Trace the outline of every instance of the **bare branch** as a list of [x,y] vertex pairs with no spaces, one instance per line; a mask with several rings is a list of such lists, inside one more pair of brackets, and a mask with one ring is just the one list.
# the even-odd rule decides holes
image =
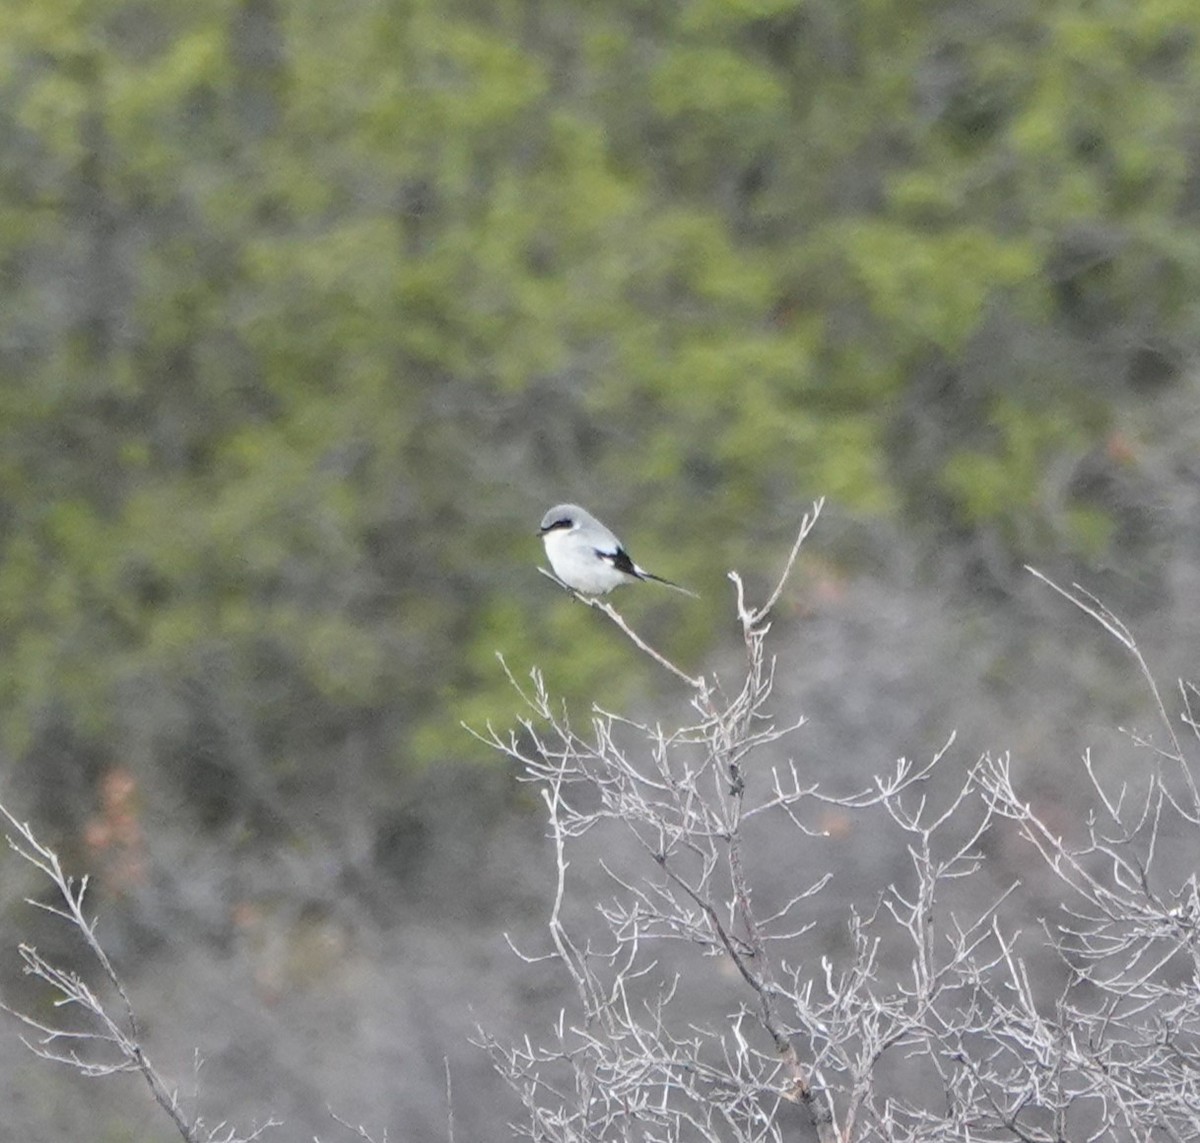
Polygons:
[[97,936],[97,918],[85,916],[84,907],[88,878],[76,879],[66,875],[56,852],[38,840],[29,824],[19,820],[1,803],[0,812],[11,830],[6,839],[11,850],[41,873],[49,881],[57,896],[57,904],[27,898],[27,903],[67,923],[79,934],[107,984],[116,995],[118,1012],[113,1012],[83,978],[46,960],[29,944],[18,946],[25,973],[47,984],[57,1009],[79,1011],[83,1018],[82,1026],[49,1025],[0,1002],[0,1010],[7,1011],[35,1034],[23,1041],[33,1054],[47,1061],[64,1065],[87,1077],[102,1077],[129,1071],[141,1076],[155,1100],[187,1143],[251,1143],[279,1123],[272,1119],[243,1136],[223,1123],[209,1129],[200,1118],[188,1118],[180,1104],[177,1089],[168,1084],[152,1063],[144,1047],[142,1031],[136,1012],[122,981]]

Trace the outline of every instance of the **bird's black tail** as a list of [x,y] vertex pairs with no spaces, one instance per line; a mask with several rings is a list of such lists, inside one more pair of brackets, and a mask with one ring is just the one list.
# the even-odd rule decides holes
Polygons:
[[654,581],[695,599],[700,599],[700,595],[674,582],[645,571],[639,567],[637,571],[640,579]]

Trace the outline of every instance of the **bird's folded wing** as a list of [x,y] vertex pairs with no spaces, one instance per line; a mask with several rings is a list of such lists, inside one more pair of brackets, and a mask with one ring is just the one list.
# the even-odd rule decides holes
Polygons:
[[598,549],[594,549],[597,557],[619,571],[636,578],[642,578],[642,572],[633,562],[624,549],[619,548],[614,551],[608,552]]

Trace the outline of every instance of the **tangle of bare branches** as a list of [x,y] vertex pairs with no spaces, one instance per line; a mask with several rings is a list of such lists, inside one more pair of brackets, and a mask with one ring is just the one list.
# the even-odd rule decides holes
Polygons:
[[[523,710],[514,729],[479,734],[539,791],[555,878],[543,950],[512,949],[532,968],[560,973],[571,997],[551,1030],[511,1043],[483,1030],[479,1039],[517,1098],[516,1134],[539,1143],[620,1141],[726,1143],[1019,1140],[1023,1142],[1200,1140],[1200,877],[1195,870],[1200,811],[1195,774],[1195,686],[1181,683],[1182,713],[1173,717],[1127,625],[1084,589],[1045,582],[1129,651],[1161,725],[1158,734],[1130,732],[1152,764],[1115,782],[1085,752],[1069,829],[1041,815],[1022,791],[1006,754],[955,765],[953,736],[922,763],[903,759],[855,791],[832,793],[807,776],[791,745],[803,741],[804,716],[773,710],[778,663],[766,648],[774,612],[822,505],[805,517],[776,584],[762,605],[751,605],[741,578],[731,572],[743,653],[737,680],[687,673],[650,645],[609,604],[589,601],[689,694],[679,725],[632,720],[594,706],[581,723],[551,695],[540,672],[511,682]],[[73,880],[31,827],[0,806],[11,850],[41,876],[51,896],[30,901],[76,933],[95,968],[90,981],[21,943],[23,970],[44,985],[58,1015],[54,1022],[9,1008],[35,1056],[87,1076],[138,1075],[186,1143],[250,1143],[278,1124],[273,1119],[247,1134],[192,1118],[150,1058],[132,999],[85,911],[87,879]],[[840,939],[821,938],[814,916],[836,887],[826,834],[830,819],[889,834],[902,858],[868,901],[840,901]],[[1002,880],[991,855],[1010,842],[1023,845],[1045,876]],[[756,879],[768,836],[786,864],[787,895],[771,902]],[[338,1126],[367,1143],[387,1140],[331,1112]],[[446,1068],[447,1136],[454,1143],[454,1107]]]
[[[765,648],[771,618],[820,506],[805,518],[778,583],[760,607],[749,604],[741,578],[731,572],[744,650],[744,671],[736,687],[682,671],[644,641],[608,604],[596,605],[648,656],[691,689],[695,720],[676,727],[636,723],[596,708],[581,730],[534,670],[527,685],[511,679],[526,710],[514,730],[481,735],[542,792],[556,875],[546,952],[515,951],[530,964],[557,966],[571,983],[577,1004],[564,1010],[548,1039],[511,1044],[483,1031],[480,1038],[525,1109],[517,1134],[554,1143],[631,1139],[749,1143],[772,1140],[1022,1140],[1200,1138],[1199,893],[1195,874],[1174,885],[1157,876],[1170,818],[1197,833],[1200,811],[1189,762],[1132,634],[1105,607],[1079,590],[1061,592],[1131,650],[1168,732],[1159,767],[1137,795],[1106,788],[1086,755],[1083,770],[1094,806],[1083,843],[1070,845],[1037,816],[1015,786],[1007,757],[986,755],[956,775],[946,764],[953,738],[922,765],[903,760],[867,788],[834,797],[806,779],[786,746],[806,720],[776,717],[771,704],[777,665]],[[831,810],[889,828],[902,842],[907,861],[866,912],[846,908],[846,953],[835,959],[816,950],[809,913],[831,878],[818,859],[820,810]],[[966,893],[985,870],[994,836],[1015,830],[1038,855],[1064,904],[1028,933],[1027,887],[1016,881]],[[748,822],[772,818],[796,839],[798,884],[782,908],[760,916],[750,875]],[[589,858],[585,838],[615,829],[642,855],[640,868],[619,870],[596,857],[612,888],[592,923],[566,920],[573,871]],[[681,972],[698,971],[705,956],[722,960],[740,985],[722,1017],[700,1025],[678,1002]],[[664,941],[695,952],[672,977],[655,977]]]

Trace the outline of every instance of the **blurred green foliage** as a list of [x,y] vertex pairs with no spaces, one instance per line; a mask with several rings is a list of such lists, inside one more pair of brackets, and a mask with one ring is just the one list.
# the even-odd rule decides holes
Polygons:
[[1194,347],[1200,267],[1194,109],[1200,96],[1200,9],[1178,0],[1126,5],[759,0],[512,2],[178,0],[0,0],[0,616],[0,705],[7,748],[19,756],[62,729],[100,758],[182,759],[218,750],[232,775],[322,767],[346,737],[365,742],[379,791],[414,764],[469,750],[457,721],[480,722],[510,705],[493,651],[505,651],[516,674],[543,663],[562,691],[616,701],[643,678],[622,641],[532,573],[540,511],[565,496],[597,501],[643,562],[704,591],[705,606],[644,594],[629,608],[685,660],[702,651],[726,567],[765,559],[816,494],[858,514],[905,512],[937,542],[994,533],[1018,561],[1042,543],[1097,554],[1113,541],[1108,513],[1060,473],[1097,456],[1127,407],[1141,399],[1146,345],[1170,368]]

